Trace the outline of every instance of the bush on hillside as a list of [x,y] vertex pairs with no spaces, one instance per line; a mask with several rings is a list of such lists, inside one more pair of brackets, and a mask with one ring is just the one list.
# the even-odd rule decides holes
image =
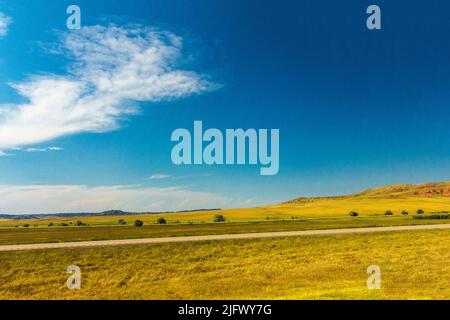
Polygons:
[[157,219],[157,224],[167,224],[167,220],[166,222],[165,218],[161,218],[163,217]]
[[144,222],[140,220],[136,220],[134,223],[134,226],[138,227],[142,227],[144,224]]
[[215,222],[217,223],[224,222],[226,221],[225,217],[221,214],[217,214],[216,216],[215,214],[214,221]]

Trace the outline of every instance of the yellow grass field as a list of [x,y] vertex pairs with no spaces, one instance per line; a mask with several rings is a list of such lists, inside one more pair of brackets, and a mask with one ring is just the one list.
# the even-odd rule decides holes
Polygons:
[[[418,231],[270,239],[174,244],[77,250],[34,251],[11,253],[0,253],[0,299],[450,299],[450,230]],[[81,290],[70,290],[65,286],[68,275],[65,271],[69,265],[77,265],[81,268],[82,280]],[[370,290],[366,288],[367,267],[374,264],[381,268],[381,290]]]
[[[0,252],[0,299],[450,299],[450,230],[436,230],[432,231],[412,231],[265,239],[255,240],[216,241],[87,249],[67,249],[15,252]],[[0,219],[0,244],[93,240],[278,231],[442,223],[449,223],[450,219],[439,220],[415,219],[417,209],[423,209],[426,217],[435,212],[450,212],[450,182],[418,185],[400,185],[378,188],[347,196],[319,198],[301,198],[277,205],[256,208],[176,213],[107,216],[59,217],[25,220]],[[82,271],[82,290],[70,290],[66,288],[67,267],[71,265],[78,265]],[[382,270],[382,290],[367,290],[367,266],[377,264]],[[212,223],[215,214],[224,214],[227,223]],[[136,219],[144,220],[145,226],[140,228],[131,226]],[[167,219],[168,225],[155,225],[156,220],[161,217]],[[118,226],[118,219],[126,219],[128,226]],[[76,220],[81,220],[88,226],[74,227]],[[349,211],[358,211],[359,217],[349,217]],[[394,216],[383,216],[386,209],[393,211]],[[71,225],[66,227],[58,226],[63,222]],[[402,210],[408,211],[409,215],[401,215]]]
[[[229,222],[280,220],[288,220],[293,217],[304,218],[328,218],[348,216],[349,211],[355,210],[362,216],[381,215],[387,210],[393,211],[394,215],[400,215],[402,210],[408,211],[410,215],[415,213],[417,209],[422,209],[426,212],[450,212],[450,182],[443,183],[433,183],[418,185],[396,185],[367,190],[354,195],[335,197],[313,198],[301,198],[288,202],[271,206],[252,208],[231,209],[216,211],[204,211],[154,214],[103,216],[82,217],[83,222],[93,225],[104,225],[117,224],[118,219],[133,220],[140,219],[146,224],[154,224],[159,217],[164,217],[168,223],[190,223],[207,223],[212,221],[215,214],[223,214]],[[50,222],[75,222],[77,218],[55,218],[32,220],[0,220],[0,227],[11,227],[27,223],[45,226]]]

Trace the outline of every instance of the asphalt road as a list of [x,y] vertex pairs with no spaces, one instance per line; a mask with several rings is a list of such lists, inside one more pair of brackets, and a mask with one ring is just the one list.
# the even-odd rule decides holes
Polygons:
[[92,241],[56,243],[27,244],[13,245],[4,245],[0,246],[0,252],[36,250],[53,249],[93,248],[100,247],[135,245],[171,243],[207,241],[232,240],[268,238],[310,236],[367,233],[383,232],[402,231],[427,230],[450,229],[450,224],[436,224],[432,225],[399,226],[383,227],[350,228],[342,229],[315,230],[299,231],[275,232],[253,233],[214,235],[173,237],[157,238],[131,239]]

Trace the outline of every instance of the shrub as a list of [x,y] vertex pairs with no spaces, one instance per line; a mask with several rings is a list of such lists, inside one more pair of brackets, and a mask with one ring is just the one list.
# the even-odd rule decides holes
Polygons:
[[405,210],[404,210],[400,213],[403,215],[408,215],[409,213]]
[[134,226],[138,227],[142,227],[144,224],[144,222],[140,220],[136,220],[134,223]]
[[69,226],[69,224],[65,223],[61,223],[60,226],[65,227]]
[[26,228],[30,227],[30,224],[23,224],[23,227]]
[[388,211],[385,211],[384,215],[389,216],[393,215],[393,212],[390,210],[386,210]]
[[48,224],[48,227],[52,227],[54,224],[55,223],[51,222]]
[[128,223],[123,219],[119,219],[118,222],[119,225],[125,225]]
[[81,221],[76,221],[76,226],[85,226],[86,224]]
[[215,214],[214,221],[214,222],[221,223],[219,222],[224,222],[226,221],[225,217],[221,214],[217,214],[216,216]]
[[164,220],[166,219],[162,217],[157,219],[157,224],[167,224],[166,220]]
[[350,211],[349,214],[349,216],[353,217],[357,217],[359,215],[358,212],[354,211]]
[[425,213],[423,209],[418,209],[416,212],[416,214],[424,214]]

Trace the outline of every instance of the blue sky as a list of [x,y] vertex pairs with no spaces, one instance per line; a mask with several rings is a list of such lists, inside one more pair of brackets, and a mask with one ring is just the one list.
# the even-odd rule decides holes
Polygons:
[[[3,35],[0,28],[0,155],[1,212],[93,211],[110,209],[137,210],[162,210],[263,205],[302,196],[344,194],[379,185],[449,180],[450,50],[448,12],[450,5],[443,1],[276,1],[156,1],[150,0],[110,1],[55,1],[16,0],[0,2],[0,21],[9,19]],[[171,132],[178,128],[192,128],[194,120],[201,120],[206,128],[280,128],[280,170],[277,176],[260,176],[258,166],[174,166],[171,161]],[[365,27],[366,7],[371,4],[380,5],[382,12],[382,30],[370,31]],[[66,7],[74,3],[81,7],[83,30],[66,30]],[[119,70],[131,70],[129,60],[149,79],[124,78]],[[134,32],[142,36],[151,33],[161,38],[159,42],[138,42],[130,35]],[[127,42],[116,47],[92,47],[93,42],[111,40]],[[126,83],[108,87],[96,68],[108,76]],[[155,57],[138,54],[150,48],[157,48]],[[156,79],[152,67],[161,71]],[[98,59],[99,50],[106,56]]]

